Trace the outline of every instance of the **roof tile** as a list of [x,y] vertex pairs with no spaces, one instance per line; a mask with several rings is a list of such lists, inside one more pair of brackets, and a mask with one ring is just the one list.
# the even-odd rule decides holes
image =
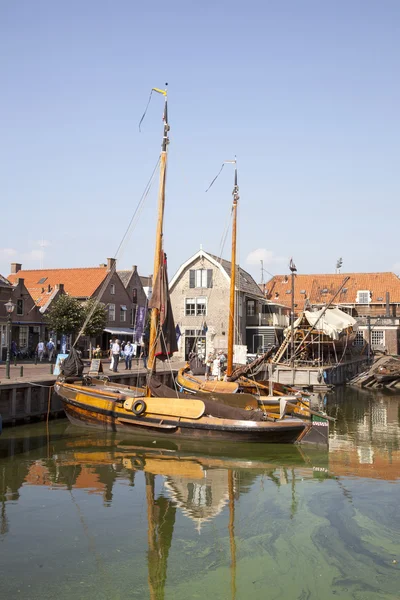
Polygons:
[[[391,272],[366,273],[314,274],[310,275],[296,274],[295,279],[295,291],[294,300],[298,310],[303,310],[306,298],[312,304],[325,304],[331,301],[343,283],[346,277],[350,278],[333,302],[337,304],[355,304],[357,300],[357,292],[362,290],[371,292],[371,303],[377,303],[381,304],[386,302],[386,292],[389,292],[391,303],[400,303],[400,278]],[[275,275],[268,283],[260,285],[261,290],[265,288],[266,298],[291,306],[291,275]]]

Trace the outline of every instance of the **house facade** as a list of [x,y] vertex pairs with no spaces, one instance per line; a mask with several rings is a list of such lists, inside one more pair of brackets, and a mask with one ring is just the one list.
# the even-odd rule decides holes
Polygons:
[[[39,308],[35,303],[27,288],[23,277],[17,278],[13,286],[6,278],[0,276],[0,360],[5,360],[9,343],[14,340],[19,350],[25,351],[29,348],[35,348],[39,340],[43,327],[43,319]],[[10,299],[14,305],[14,310],[11,314],[11,329],[8,325],[8,316],[5,305]]]
[[[13,285],[22,280],[31,299],[32,305],[38,309],[41,315],[45,313],[60,293],[65,293],[84,302],[91,298],[97,298],[101,302],[106,305],[108,317],[106,326],[101,337],[95,340],[82,338],[82,350],[87,352],[90,342],[99,343],[104,351],[108,350],[110,339],[114,337],[131,340],[134,333],[134,303],[117,272],[114,259],[107,259],[107,263],[103,263],[98,267],[90,267],[63,269],[22,270],[22,264],[16,263],[11,264],[11,273],[8,278],[9,282]],[[46,339],[55,334],[44,328],[44,324],[41,331],[42,338]],[[70,342],[66,339],[67,347]]]
[[[231,263],[203,250],[199,251],[181,266],[170,282],[170,297],[175,321],[180,333],[178,358],[187,360],[191,351],[205,356],[210,352],[221,350],[227,351],[228,339],[229,305],[231,270]],[[266,345],[269,338],[274,339],[286,325],[285,307],[279,307],[266,300],[251,275],[237,266],[235,308],[235,346],[247,346],[247,352],[254,352]]]
[[[368,348],[386,351],[391,354],[398,354],[400,347],[400,279],[392,272],[376,273],[321,274],[307,275],[297,274],[295,278],[294,295],[295,314],[298,315],[304,310],[320,309],[330,303],[351,315],[357,320],[358,330],[354,345],[360,348]],[[292,300],[291,279],[289,275],[277,275],[267,283],[260,286],[267,299],[283,304],[290,308]]]

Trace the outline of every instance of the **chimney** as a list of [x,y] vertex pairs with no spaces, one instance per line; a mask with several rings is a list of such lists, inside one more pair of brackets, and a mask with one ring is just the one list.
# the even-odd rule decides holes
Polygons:
[[24,278],[18,278],[17,283],[17,285],[19,285],[23,286],[24,284]]
[[61,292],[65,291],[64,290],[64,284],[60,283],[55,285],[55,289]]
[[386,292],[386,317],[390,317],[390,293],[388,292]]
[[22,268],[22,264],[18,263],[11,263],[11,274],[15,274],[19,272]]
[[115,270],[116,263],[116,259],[114,258],[107,258],[107,271],[111,271],[113,269]]
[[135,272],[137,271],[137,265],[133,265],[132,267],[132,271]]
[[105,263],[101,263],[100,262],[99,267],[105,267],[103,268],[107,267],[107,264]]
[[50,293],[52,288],[51,287],[50,283],[49,285],[48,283],[47,289],[48,293]]

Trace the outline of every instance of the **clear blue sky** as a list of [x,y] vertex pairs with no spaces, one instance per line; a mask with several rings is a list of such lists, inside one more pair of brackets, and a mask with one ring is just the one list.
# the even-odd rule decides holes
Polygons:
[[[218,255],[230,208],[233,174],[228,165],[207,195],[204,191],[224,160],[238,156],[240,195],[239,236],[239,263],[260,280],[260,257],[265,256],[265,268],[272,273],[287,272],[287,260],[292,254],[300,272],[334,272],[337,257],[343,256],[343,271],[400,270],[399,214],[400,3],[396,0],[323,2],[319,0],[164,2],[94,0],[59,2],[44,0],[10,2],[0,1],[0,190],[1,198],[0,273],[8,275],[10,261],[22,262],[25,268],[40,268],[40,239],[45,240],[44,267],[94,266],[114,254],[158,157],[162,128],[162,98],[154,96],[140,134],[137,128],[152,86],[161,87],[168,80],[171,127],[165,236],[170,275],[201,246]],[[136,263],[141,274],[152,273],[157,190],[155,185],[119,265],[122,269]]]

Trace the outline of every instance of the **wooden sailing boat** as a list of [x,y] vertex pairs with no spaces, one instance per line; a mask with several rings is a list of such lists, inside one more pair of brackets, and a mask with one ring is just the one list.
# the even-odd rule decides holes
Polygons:
[[[121,385],[109,387],[105,382],[84,380],[70,382],[62,378],[56,382],[55,391],[61,396],[66,413],[71,422],[88,426],[96,426],[107,430],[128,432],[154,436],[196,439],[293,443],[299,441],[321,442],[326,443],[327,428],[317,431],[312,425],[299,419],[286,417],[283,410],[281,416],[271,415],[257,408],[251,411],[225,405],[205,398],[198,399],[191,396],[173,391],[150,377],[146,390]],[[164,127],[160,163],[160,174],[157,227],[154,267],[156,278],[151,306],[151,321],[148,363],[153,375],[156,365],[156,357],[161,355],[168,356],[175,350],[176,339],[174,329],[171,325],[172,311],[170,307],[166,271],[166,261],[163,249],[163,229],[169,125],[168,121],[167,90],[153,89],[164,96]],[[75,359],[72,351],[71,362]]]
[[[176,381],[180,389],[191,393],[206,392],[204,393],[230,394],[238,392],[255,395],[258,399],[259,403],[273,413],[279,413],[281,409],[281,398],[285,399],[287,403],[286,408],[287,413],[297,414],[302,417],[310,418],[311,414],[308,400],[300,395],[298,390],[270,382],[257,382],[245,376],[255,364],[234,370],[233,362],[234,350],[235,315],[236,269],[237,223],[237,212],[239,197],[239,192],[236,159],[232,161],[226,161],[235,165],[232,212],[232,238],[229,307],[228,345],[226,377],[227,381],[206,381],[197,376],[191,374],[189,364],[179,370]],[[255,363],[264,362],[268,357],[268,352],[262,357],[256,359]],[[246,407],[249,403],[248,399],[242,398],[241,406]],[[230,403],[229,396],[225,399],[218,397],[221,402]],[[236,406],[240,405],[240,400],[235,398],[234,402]]]

